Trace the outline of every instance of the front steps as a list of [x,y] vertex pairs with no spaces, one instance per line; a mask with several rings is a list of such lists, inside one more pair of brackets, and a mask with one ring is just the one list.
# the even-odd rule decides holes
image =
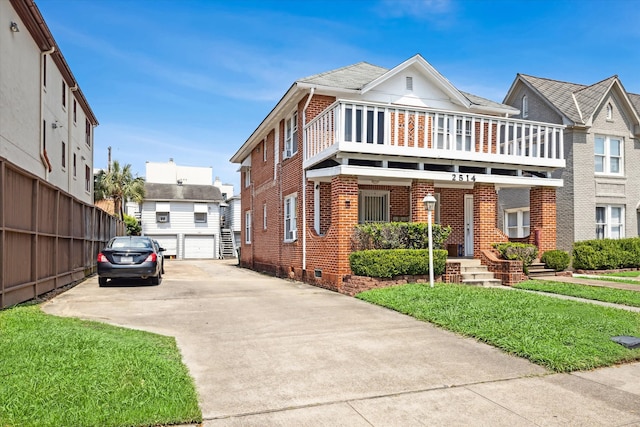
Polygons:
[[545,264],[540,262],[533,262],[528,269],[528,274],[529,278],[533,279],[541,277],[551,276],[555,276],[555,270],[545,268]]
[[460,263],[461,267],[462,284],[477,286],[501,286],[502,284],[500,280],[495,278],[494,274],[488,271],[487,267],[481,264],[480,259],[451,259],[452,262]]

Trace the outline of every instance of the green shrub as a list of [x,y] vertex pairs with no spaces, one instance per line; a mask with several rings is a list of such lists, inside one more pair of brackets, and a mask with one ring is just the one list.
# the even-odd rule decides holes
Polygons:
[[632,237],[634,238],[616,239],[601,239],[575,242],[573,246],[573,266],[577,269],[594,270],[628,268],[636,268],[640,267],[640,237]]
[[528,268],[536,258],[538,253],[538,248],[534,245],[522,243],[515,243],[508,242],[504,243],[496,243],[494,246],[503,258],[509,260],[518,260],[522,261],[524,273],[528,275]]
[[142,228],[140,223],[135,217],[125,214],[124,215],[124,220],[127,231],[127,235],[133,235],[131,236],[140,235]]
[[[390,223],[370,223],[357,225],[352,236],[352,247],[354,251],[374,249],[428,249],[428,223],[406,222],[392,222]],[[433,248],[444,249],[444,242],[448,237],[451,232],[451,227],[447,226],[445,227],[438,224],[432,224]]]
[[[352,252],[349,257],[351,269],[354,275],[373,277],[388,278],[401,275],[424,275],[429,274],[429,253],[428,249],[388,249],[386,250],[367,250]],[[439,275],[444,274],[447,255],[446,250],[433,250],[433,256],[434,275]]]
[[568,253],[564,251],[558,250],[549,250],[544,253],[541,258],[541,262],[544,263],[546,268],[553,269],[556,271],[563,271],[569,266],[570,262],[570,257]]

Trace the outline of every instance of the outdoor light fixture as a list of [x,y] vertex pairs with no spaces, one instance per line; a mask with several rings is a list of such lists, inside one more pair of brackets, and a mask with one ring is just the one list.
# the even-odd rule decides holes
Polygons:
[[17,23],[13,21],[11,21],[10,26],[10,30],[15,33],[20,31]]
[[424,197],[423,202],[424,206],[428,213],[428,239],[429,261],[429,271],[430,287],[433,288],[434,286],[433,257],[433,249],[432,226],[432,213],[435,209],[435,207],[437,200],[430,192]]

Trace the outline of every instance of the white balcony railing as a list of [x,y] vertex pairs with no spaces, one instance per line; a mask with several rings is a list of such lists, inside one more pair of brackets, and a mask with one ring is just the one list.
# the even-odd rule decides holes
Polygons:
[[368,103],[356,103],[339,100],[305,126],[305,161],[307,165],[320,161],[336,152],[347,152],[415,157],[428,160],[429,158],[555,168],[564,167],[563,126],[553,124],[475,114],[464,114],[448,111],[393,106]]

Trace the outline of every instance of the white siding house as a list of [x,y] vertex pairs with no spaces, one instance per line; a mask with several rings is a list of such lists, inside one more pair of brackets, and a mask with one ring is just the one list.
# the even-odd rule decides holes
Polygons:
[[165,255],[179,259],[188,258],[214,259],[220,257],[220,205],[222,201],[220,190],[212,185],[187,185],[147,183],[145,185],[145,200],[142,205],[141,214],[142,230],[143,234],[156,239],[165,250]]

